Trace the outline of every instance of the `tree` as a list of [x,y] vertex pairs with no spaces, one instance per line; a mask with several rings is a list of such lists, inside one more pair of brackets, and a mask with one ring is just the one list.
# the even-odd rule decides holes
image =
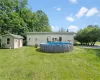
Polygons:
[[34,29],[38,32],[51,32],[51,27],[49,25],[49,21],[47,16],[42,10],[38,10],[36,13],[36,23],[34,25]]
[[0,34],[5,34],[9,32],[15,34],[21,35],[25,38],[23,39],[26,39],[26,33],[29,32],[34,32],[32,31],[41,32],[50,32],[51,30],[51,28],[49,24],[49,20],[47,16],[42,10],[38,10],[37,12],[33,12],[29,9],[27,7],[27,1],[29,0],[0,0]]
[[32,11],[25,8],[24,7],[21,11],[21,16],[26,24],[27,27],[29,32],[33,32],[33,29],[36,23],[36,13],[33,13]]
[[82,44],[90,45],[88,44],[90,44],[94,46],[95,42],[99,39],[100,35],[100,28],[96,25],[88,25],[90,26],[86,26],[88,27],[83,29],[79,31],[78,31],[75,37],[75,39],[81,43]]
[[65,32],[67,31],[63,28],[60,28],[58,32]]
[[15,0],[15,8],[16,6],[15,11],[20,14],[21,17],[21,10],[26,7],[27,3],[28,5],[28,0]]

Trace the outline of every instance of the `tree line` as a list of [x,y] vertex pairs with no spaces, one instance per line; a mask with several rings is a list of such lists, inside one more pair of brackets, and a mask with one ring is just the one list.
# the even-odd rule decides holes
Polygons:
[[33,31],[40,32],[51,32],[51,28],[49,24],[48,16],[41,10],[35,11],[37,12],[33,12],[27,7],[28,5],[28,1],[26,0],[0,0],[0,34],[6,34],[8,32],[15,34],[21,35],[25,37],[26,33],[29,32],[35,32]]
[[81,43],[81,45],[85,44],[86,45],[90,45],[94,46],[96,41],[100,39],[100,29],[98,25],[90,25],[85,28],[80,30],[76,33],[75,40],[76,40]]

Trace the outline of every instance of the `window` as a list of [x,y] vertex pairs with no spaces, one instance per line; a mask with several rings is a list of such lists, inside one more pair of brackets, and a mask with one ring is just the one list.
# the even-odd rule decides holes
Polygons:
[[57,41],[57,38],[55,38],[55,41]]
[[29,41],[30,43],[30,39],[29,37]]
[[50,42],[51,40],[51,36],[47,36],[47,42]]
[[62,41],[62,37],[59,37],[59,41]]
[[10,38],[7,38],[7,44],[10,44]]
[[56,38],[52,38],[53,43],[54,42],[59,40]]
[[55,40],[55,38],[52,38],[53,43]]
[[49,38],[47,38],[47,42],[49,42]]

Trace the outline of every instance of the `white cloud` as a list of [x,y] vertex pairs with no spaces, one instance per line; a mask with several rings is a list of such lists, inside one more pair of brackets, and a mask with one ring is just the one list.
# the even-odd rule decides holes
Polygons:
[[96,14],[99,13],[99,10],[96,8],[92,8],[87,12],[86,16],[89,16],[87,17],[92,16]]
[[78,27],[73,25],[72,25],[68,27],[68,30],[71,32],[77,32],[78,31]]
[[59,31],[59,28],[56,26],[51,26],[52,31],[55,32]]
[[61,8],[56,8],[57,11],[61,11]]
[[77,3],[77,0],[68,0],[72,3]]
[[66,21],[67,20],[71,22],[75,21],[74,20],[74,18],[72,17],[66,17]]
[[89,10],[85,7],[82,7],[76,15],[77,18],[79,18],[85,15],[88,11]]

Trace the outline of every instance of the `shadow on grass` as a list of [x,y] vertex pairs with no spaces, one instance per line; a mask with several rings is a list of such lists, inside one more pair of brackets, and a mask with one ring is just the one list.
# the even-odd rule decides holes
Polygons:
[[41,52],[40,48],[36,48],[37,53],[38,52]]
[[7,49],[11,49],[9,48],[2,48],[0,47],[1,50]]

